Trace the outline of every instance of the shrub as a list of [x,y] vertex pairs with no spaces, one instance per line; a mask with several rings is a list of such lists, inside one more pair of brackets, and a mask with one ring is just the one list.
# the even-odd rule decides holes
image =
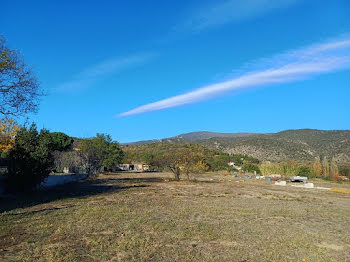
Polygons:
[[9,152],[7,157],[8,163],[8,171],[5,177],[5,186],[8,191],[26,191],[31,190],[43,181],[49,174],[52,168],[53,160],[50,150],[52,140],[49,131],[44,129],[38,132],[35,124],[32,124],[30,128],[21,128],[17,133],[13,147]]
[[310,178],[313,177],[314,173],[313,175],[314,171],[312,169],[307,166],[300,166],[299,168],[298,175],[303,176]]
[[256,172],[256,174],[261,174],[261,172],[258,165],[249,163],[245,163],[242,168],[242,169],[244,172],[248,172],[252,173]]

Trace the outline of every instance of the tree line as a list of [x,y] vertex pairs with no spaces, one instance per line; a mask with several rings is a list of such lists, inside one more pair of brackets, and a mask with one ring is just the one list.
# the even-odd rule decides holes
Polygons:
[[[17,127],[17,132],[12,140],[1,140],[1,157],[5,160],[7,167],[7,172],[4,174],[6,191],[24,191],[31,190],[41,183],[53,172],[60,172],[61,167],[60,163],[69,167],[72,163],[81,169],[79,170],[90,175],[94,175],[102,171],[102,167],[109,169],[121,163],[123,157],[123,153],[117,141],[112,141],[111,136],[104,134],[97,134],[94,138],[81,139],[77,147],[73,149],[74,139],[61,132],[50,132],[45,129],[38,131],[36,125],[34,123],[29,127]],[[66,157],[66,162],[61,162],[62,155]]]
[[198,144],[184,143],[152,143],[154,144],[138,145],[127,145],[122,147],[125,153],[124,162],[127,163],[143,163],[151,166],[152,170],[163,171],[171,171],[174,175],[175,180],[179,180],[181,175],[183,175],[189,179],[191,174],[193,174],[210,171],[218,171],[222,170],[231,171],[237,171],[235,167],[227,165],[229,162],[233,162],[247,172],[260,172],[258,166],[259,160],[255,158],[240,154],[232,155],[225,153],[220,150],[212,149]]

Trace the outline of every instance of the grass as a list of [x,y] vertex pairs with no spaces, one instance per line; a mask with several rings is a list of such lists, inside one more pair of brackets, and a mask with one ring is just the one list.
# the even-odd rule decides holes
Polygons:
[[333,188],[329,191],[334,192],[346,194],[350,194],[350,190],[345,189]]
[[[0,261],[206,261],[350,261],[350,196],[322,190],[275,186],[271,183],[263,181],[236,179],[226,175],[214,174],[198,175],[195,182],[182,181],[178,182],[170,180],[171,174],[111,174],[38,192],[32,195],[0,200]],[[345,190],[349,189],[349,184],[342,185]]]

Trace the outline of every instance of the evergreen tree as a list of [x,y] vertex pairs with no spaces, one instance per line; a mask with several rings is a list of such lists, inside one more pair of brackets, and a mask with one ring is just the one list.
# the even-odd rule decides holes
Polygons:
[[43,129],[39,132],[38,132],[35,124],[32,124],[30,128],[20,128],[16,135],[14,144],[8,155],[8,172],[5,176],[5,182],[7,190],[12,191],[24,191],[33,189],[45,179],[49,174],[53,165],[53,158],[50,149],[52,140],[49,131]]

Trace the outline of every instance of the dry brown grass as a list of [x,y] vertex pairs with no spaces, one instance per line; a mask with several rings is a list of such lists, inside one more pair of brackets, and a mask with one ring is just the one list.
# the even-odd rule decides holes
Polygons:
[[[304,261],[350,261],[350,196],[321,190],[274,186],[271,182],[237,179],[221,174],[196,175],[196,181],[169,181],[170,174],[118,174],[102,175],[97,178],[72,184],[41,192],[29,197],[24,196],[18,199],[1,201],[0,226],[0,260],[7,261],[208,261]],[[349,189],[348,185],[341,186]]]

